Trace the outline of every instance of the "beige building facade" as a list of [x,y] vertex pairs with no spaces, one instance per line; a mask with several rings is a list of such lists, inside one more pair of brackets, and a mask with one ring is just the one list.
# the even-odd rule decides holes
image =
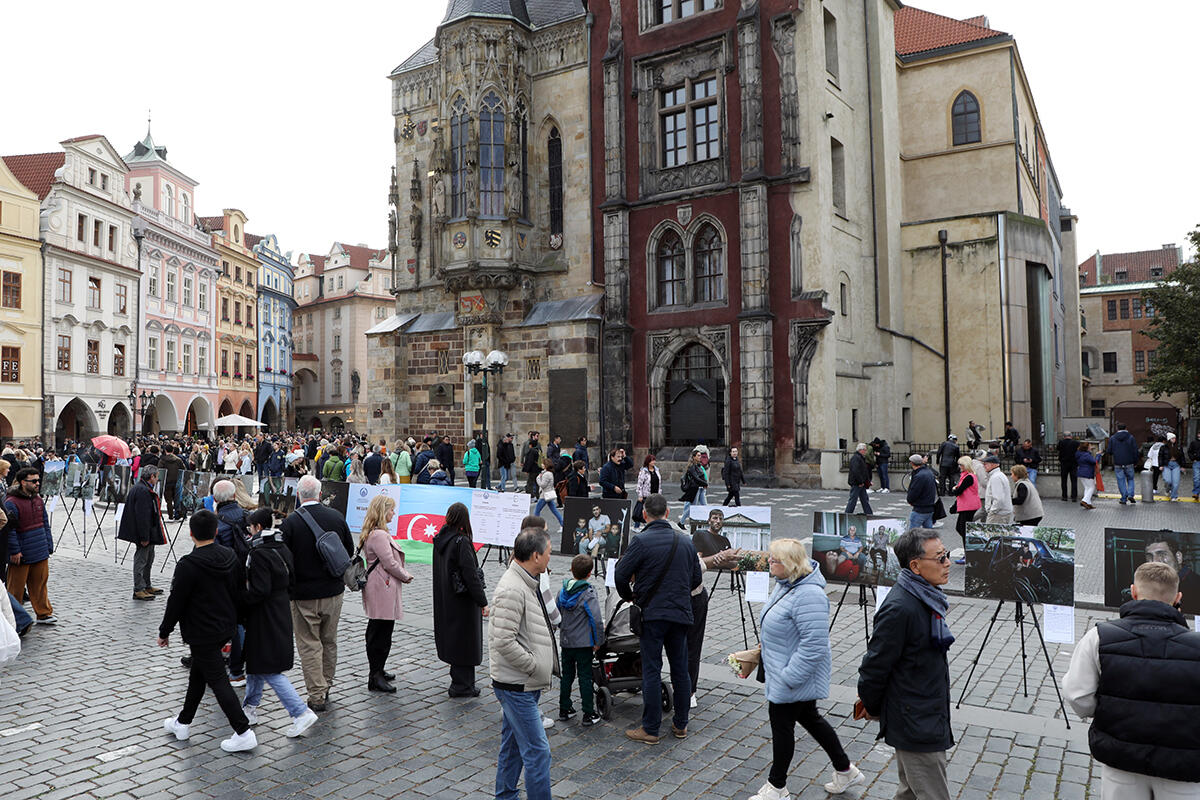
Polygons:
[[257,314],[257,290],[259,263],[246,238],[246,215],[238,209],[224,209],[221,216],[201,217],[200,222],[212,236],[212,243],[217,255],[215,349],[217,384],[217,419],[234,414],[255,420],[258,398],[256,360],[258,349]]
[[0,159],[0,440],[37,438],[41,431],[42,397],[42,300],[43,282],[39,235],[39,197],[25,186]]

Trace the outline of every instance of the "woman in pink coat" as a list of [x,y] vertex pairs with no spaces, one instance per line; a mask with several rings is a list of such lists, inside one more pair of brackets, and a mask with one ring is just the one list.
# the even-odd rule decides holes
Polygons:
[[372,499],[367,511],[359,544],[368,572],[367,582],[362,593],[363,608],[369,619],[366,630],[366,651],[370,670],[368,690],[393,693],[397,690],[390,682],[395,676],[384,671],[384,664],[390,652],[395,621],[403,619],[402,584],[412,582],[412,575],[405,569],[403,553],[396,544],[388,527],[394,517],[395,503],[392,498],[381,494]]

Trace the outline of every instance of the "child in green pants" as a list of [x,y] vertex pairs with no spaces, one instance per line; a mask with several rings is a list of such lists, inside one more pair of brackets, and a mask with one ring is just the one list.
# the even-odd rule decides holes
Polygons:
[[596,592],[587,579],[591,576],[594,564],[592,556],[580,554],[574,557],[571,564],[572,578],[565,580],[557,598],[557,605],[562,617],[560,629],[562,674],[560,692],[560,720],[565,721],[575,716],[576,712],[571,703],[572,684],[578,674],[584,726],[590,726],[601,720],[595,712],[591,668],[593,654],[604,641],[604,627]]

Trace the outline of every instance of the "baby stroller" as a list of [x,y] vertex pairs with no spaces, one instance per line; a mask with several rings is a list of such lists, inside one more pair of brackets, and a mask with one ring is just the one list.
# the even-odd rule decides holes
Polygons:
[[[605,629],[605,642],[593,656],[592,675],[596,698],[596,710],[604,720],[611,720],[613,699],[616,692],[640,693],[642,685],[642,670],[639,638],[632,633],[630,626],[630,604],[617,596],[616,592],[609,592],[608,604],[613,609],[608,614]],[[661,701],[663,714],[669,714],[673,708],[672,689],[667,681],[663,681]]]

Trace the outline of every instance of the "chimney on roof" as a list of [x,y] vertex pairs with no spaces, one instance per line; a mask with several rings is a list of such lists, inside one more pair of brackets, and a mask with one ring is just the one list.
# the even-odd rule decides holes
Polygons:
[[365,248],[369,248],[369,246],[365,243],[360,242],[355,245],[358,247]]
[[1168,244],[1164,244],[1161,249],[1168,250],[1173,250],[1177,247],[1175,243],[1170,243]]

